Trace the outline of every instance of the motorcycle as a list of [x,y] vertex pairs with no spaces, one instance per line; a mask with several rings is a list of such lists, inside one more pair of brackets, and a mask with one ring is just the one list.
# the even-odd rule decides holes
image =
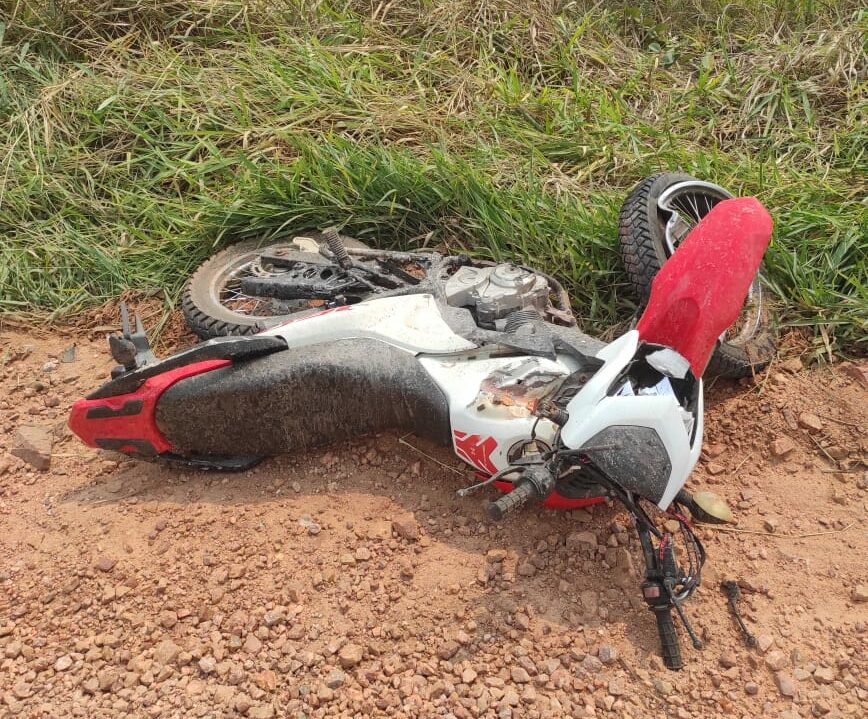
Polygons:
[[[487,505],[490,518],[500,520],[532,501],[551,507],[574,507],[610,499],[621,502],[631,514],[644,554],[643,598],[656,617],[665,666],[677,671],[683,664],[673,610],[696,648],[702,647],[681,605],[698,587],[706,553],[689,520],[726,521],[727,510],[705,494],[690,495],[683,487],[700,454],[703,430],[703,373],[713,352],[742,311],[771,235],[772,218],[754,198],[721,198],[687,231],[653,280],[649,297],[636,326],[608,344],[579,332],[565,290],[554,278],[522,265],[475,261],[469,257],[374,250],[345,242],[336,230],[259,252],[254,261],[282,271],[249,272],[237,281],[245,297],[271,298],[294,310],[253,334],[215,337],[157,362],[138,317],[133,330],[123,308],[123,334],[108,337],[116,366],[112,379],[73,406],[68,425],[85,444],[142,458],[217,470],[241,470],[270,455],[324,445],[387,430],[411,432],[447,446],[478,472],[481,482],[458,491],[463,496],[493,483],[504,494]],[[677,533],[659,529],[649,513],[653,505],[679,524]]]

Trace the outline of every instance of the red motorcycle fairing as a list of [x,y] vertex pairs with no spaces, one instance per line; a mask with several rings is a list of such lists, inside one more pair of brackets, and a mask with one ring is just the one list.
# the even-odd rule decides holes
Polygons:
[[654,278],[648,304],[637,326],[641,341],[670,347],[687,359],[695,376],[700,377],[704,371],[719,338],[737,319],[771,237],[773,225],[771,216],[756,198],[742,197],[721,201],[695,226]]
[[146,457],[152,457],[176,449],[156,424],[156,406],[163,393],[179,381],[232,364],[229,359],[213,359],[182,366],[151,377],[132,392],[98,399],[81,399],[74,403],[69,420],[69,427],[86,445],[96,448],[109,449]]

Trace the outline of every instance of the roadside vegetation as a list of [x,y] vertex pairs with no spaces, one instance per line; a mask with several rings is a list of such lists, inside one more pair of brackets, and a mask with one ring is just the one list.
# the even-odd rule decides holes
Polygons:
[[406,248],[444,246],[498,258],[517,258],[563,277],[588,330],[599,330],[628,317],[633,307],[617,255],[617,211],[627,192],[643,177],[666,168],[683,170],[763,200],[777,221],[766,279],[778,298],[782,323],[811,326],[818,347],[857,353],[868,332],[868,223],[866,219],[866,37],[868,14],[859,2],[681,0],[657,2],[556,2],[552,0],[337,0],[333,2],[210,0],[0,0],[0,311],[64,316],[105,301],[127,289],[162,290],[170,308],[192,268],[221,245],[247,236],[278,235],[336,223],[368,243]]

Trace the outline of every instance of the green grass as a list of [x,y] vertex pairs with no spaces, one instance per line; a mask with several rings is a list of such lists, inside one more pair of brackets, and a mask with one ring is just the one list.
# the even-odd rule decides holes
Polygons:
[[407,0],[403,3],[207,1],[0,0],[0,312],[66,314],[103,302],[128,288],[163,289],[172,303],[189,272],[217,246],[242,237],[290,232],[336,223],[373,245],[406,247],[439,245],[538,265],[564,278],[587,328],[599,330],[630,315],[632,306],[617,255],[616,223],[619,205],[633,184],[655,171],[678,168],[762,199],[777,220],[774,242],[767,256],[769,282],[780,299],[782,322],[823,328],[839,349],[855,352],[868,333],[865,86],[867,16],[857,2],[709,1],[608,3],[498,0]]

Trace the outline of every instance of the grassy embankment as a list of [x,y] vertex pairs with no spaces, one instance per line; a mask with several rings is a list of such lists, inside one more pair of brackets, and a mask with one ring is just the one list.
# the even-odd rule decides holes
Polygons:
[[446,0],[298,2],[184,1],[0,0],[0,312],[63,314],[102,302],[128,288],[164,288],[170,305],[190,271],[218,245],[248,235],[287,232],[334,223],[373,244],[408,247],[443,244],[493,257],[517,257],[564,277],[587,328],[599,330],[628,316],[632,307],[617,256],[616,213],[626,193],[642,176],[675,167],[760,198],[776,217],[776,236],[767,257],[769,283],[780,299],[782,322],[819,327],[817,342],[856,352],[868,329],[866,209],[865,40],[868,17],[857,2],[722,0],[608,3],[496,0]]

